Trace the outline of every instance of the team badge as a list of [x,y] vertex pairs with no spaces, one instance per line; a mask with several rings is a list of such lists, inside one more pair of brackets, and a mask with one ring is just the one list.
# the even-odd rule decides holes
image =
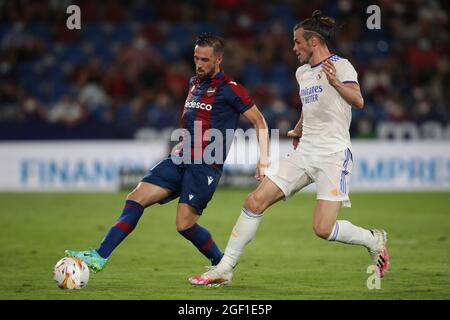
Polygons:
[[318,73],[317,78],[317,80],[320,80],[322,76],[323,71],[322,70]]
[[211,96],[215,93],[216,89],[211,87],[210,86],[207,90],[207,96]]

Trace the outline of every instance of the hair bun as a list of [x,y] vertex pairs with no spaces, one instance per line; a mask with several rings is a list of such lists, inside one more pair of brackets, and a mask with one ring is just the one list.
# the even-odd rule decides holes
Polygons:
[[312,14],[312,18],[317,20],[324,15],[322,13],[320,10],[315,10]]
[[335,20],[333,18],[323,15],[323,13],[319,10],[315,10],[312,15],[312,19],[321,24],[329,28],[333,28],[335,24]]

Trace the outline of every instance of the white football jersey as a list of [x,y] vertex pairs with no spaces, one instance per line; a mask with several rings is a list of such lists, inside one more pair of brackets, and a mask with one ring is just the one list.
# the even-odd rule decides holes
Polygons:
[[[330,85],[325,74],[322,70],[321,63],[312,66],[306,64],[298,68],[295,75],[299,85],[299,93],[303,107],[303,131],[298,150],[307,154],[313,154],[322,155],[336,153],[351,147],[349,129],[351,121],[351,106],[342,97],[335,88]],[[349,61],[336,55],[332,55],[329,59],[332,61],[336,69],[337,79],[344,83],[351,82],[358,83],[357,76],[357,72]]]

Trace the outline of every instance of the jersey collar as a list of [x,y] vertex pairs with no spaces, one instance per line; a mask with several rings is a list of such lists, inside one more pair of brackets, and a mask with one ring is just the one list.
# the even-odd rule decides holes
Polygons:
[[225,71],[221,70],[211,79],[218,79],[224,76],[224,72]]
[[314,68],[322,64],[323,62],[336,55],[337,54],[333,54],[331,55],[325,59],[324,59],[318,63],[314,65],[311,65],[311,68]]

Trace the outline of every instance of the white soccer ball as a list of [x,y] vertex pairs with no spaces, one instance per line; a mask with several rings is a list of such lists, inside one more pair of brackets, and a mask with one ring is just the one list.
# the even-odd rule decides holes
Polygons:
[[88,284],[90,274],[89,269],[85,262],[78,258],[74,257],[64,257],[55,264],[54,271],[54,279],[60,289],[65,289],[75,290],[84,288]]

